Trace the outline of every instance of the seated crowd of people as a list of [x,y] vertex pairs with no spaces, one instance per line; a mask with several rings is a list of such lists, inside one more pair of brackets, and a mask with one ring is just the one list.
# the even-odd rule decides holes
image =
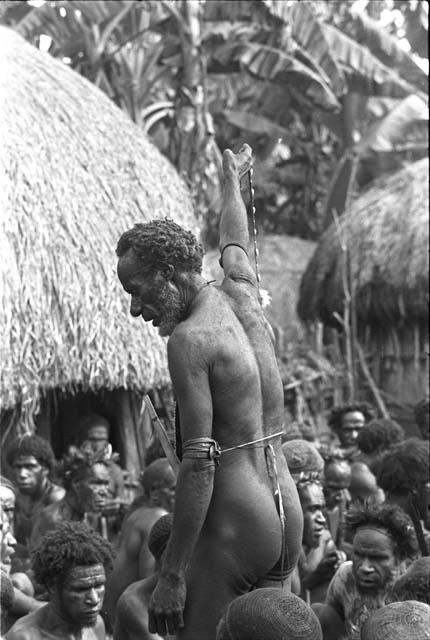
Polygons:
[[[301,554],[290,584],[278,587],[255,588],[231,602],[217,626],[217,640],[365,640],[430,638],[430,590],[429,434],[428,403],[417,411],[416,420],[422,437],[407,438],[402,427],[392,420],[375,418],[367,404],[345,405],[332,410],[329,422],[333,434],[330,444],[298,438],[283,441],[283,451],[300,498],[304,522]],[[28,435],[12,440],[6,451],[8,474],[0,476],[1,640],[25,640],[49,638],[140,640],[162,638],[149,632],[148,605],[157,581],[172,527],[176,478],[166,458],[147,455],[141,478],[141,492],[132,503],[124,497],[124,475],[109,443],[109,424],[102,416],[91,415],[84,421],[77,445],[70,448],[58,463],[48,441],[38,435]]]

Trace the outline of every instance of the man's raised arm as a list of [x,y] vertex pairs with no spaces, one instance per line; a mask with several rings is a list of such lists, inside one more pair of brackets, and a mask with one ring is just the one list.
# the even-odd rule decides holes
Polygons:
[[249,238],[247,215],[246,208],[240,190],[240,180],[252,166],[252,151],[250,146],[245,144],[236,155],[229,148],[223,152],[223,165],[224,177],[222,210],[220,222],[220,248],[221,254],[220,263],[227,276],[232,266],[239,264],[249,264],[247,257]]

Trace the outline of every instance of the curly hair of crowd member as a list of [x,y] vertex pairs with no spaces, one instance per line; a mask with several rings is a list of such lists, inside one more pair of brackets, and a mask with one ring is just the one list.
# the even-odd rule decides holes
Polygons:
[[420,490],[422,486],[428,482],[429,472],[429,442],[421,440],[417,438],[410,438],[400,443],[393,445],[385,455],[380,463],[377,475],[377,484],[386,492],[392,494],[399,494],[412,493]]
[[6,459],[9,465],[13,465],[15,459],[19,456],[32,456],[41,464],[47,467],[51,474],[55,467],[55,458],[51,446],[47,440],[37,435],[25,434],[26,435],[15,437],[7,448]]
[[383,448],[387,448],[392,445],[402,441],[405,434],[404,429],[396,422],[392,420],[383,418],[372,420],[360,430],[357,439],[357,444],[360,450],[366,454],[371,454]]
[[116,251],[118,257],[122,257],[130,248],[141,262],[144,267],[164,269],[170,264],[181,270],[200,274],[202,269],[203,248],[193,233],[182,228],[171,219],[166,218],[162,220],[154,220],[150,222],[137,224],[131,229],[125,232],[119,239]]
[[364,403],[348,404],[343,405],[333,408],[331,412],[328,420],[328,424],[336,431],[340,430],[342,426],[342,417],[347,414],[354,412],[358,412],[362,413],[366,421],[368,421],[376,417],[375,413],[370,404],[363,402]]
[[91,449],[86,449],[70,446],[64,457],[63,466],[63,483],[66,490],[70,489],[72,482],[85,477],[91,467],[95,464],[103,464],[107,466],[106,454],[103,450],[99,451],[94,451]]
[[85,523],[75,522],[64,522],[57,525],[54,530],[46,534],[31,555],[32,566],[36,582],[48,588],[61,583],[65,578],[68,571],[76,566],[88,566],[96,564],[102,564],[107,572],[113,568],[113,551],[110,543]]
[[364,503],[366,504],[355,503],[348,512],[346,516],[348,529],[353,534],[361,527],[373,527],[387,531],[394,543],[396,554],[400,560],[404,560],[408,558],[415,558],[418,552],[418,544],[413,523],[409,516],[399,507],[395,505],[384,504],[379,506],[372,503]]

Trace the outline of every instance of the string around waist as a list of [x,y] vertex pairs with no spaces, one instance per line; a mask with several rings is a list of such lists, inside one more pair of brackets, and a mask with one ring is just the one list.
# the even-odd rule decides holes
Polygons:
[[256,444],[278,437],[283,435],[284,431],[280,431],[280,432],[261,438],[245,443],[237,445],[232,447],[226,448],[221,449],[221,454],[227,452],[237,449],[243,448]]

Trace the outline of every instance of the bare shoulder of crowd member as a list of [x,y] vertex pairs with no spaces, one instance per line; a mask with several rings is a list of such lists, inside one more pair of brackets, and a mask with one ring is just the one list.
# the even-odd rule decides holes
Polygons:
[[56,529],[45,536],[33,554],[32,564],[36,580],[45,586],[49,596],[48,604],[17,621],[6,635],[6,640],[64,640],[64,638],[92,640],[104,640],[105,636],[104,624],[100,614],[102,608],[106,578],[106,572],[110,570],[112,565],[112,556],[110,544],[84,523],[61,523]]
[[281,437],[283,433],[284,394],[270,330],[260,303],[257,279],[247,255],[249,238],[246,210],[240,189],[240,179],[251,168],[252,151],[246,144],[237,155],[226,149],[223,155],[223,201],[220,225],[220,248],[224,279],[220,287],[209,284],[201,275],[203,249],[193,235],[170,220],[156,220],[135,226],[120,238],[117,249],[119,279],[131,299],[130,313],[157,327],[161,336],[168,336],[168,363],[178,407],[179,425],[177,442],[181,463],[177,481],[173,527],[157,585],[153,593],[149,612],[151,632],[177,634],[178,640],[193,638],[214,638],[217,620],[229,602],[255,585],[260,587],[289,580],[301,549],[302,516],[297,492],[281,449]]

